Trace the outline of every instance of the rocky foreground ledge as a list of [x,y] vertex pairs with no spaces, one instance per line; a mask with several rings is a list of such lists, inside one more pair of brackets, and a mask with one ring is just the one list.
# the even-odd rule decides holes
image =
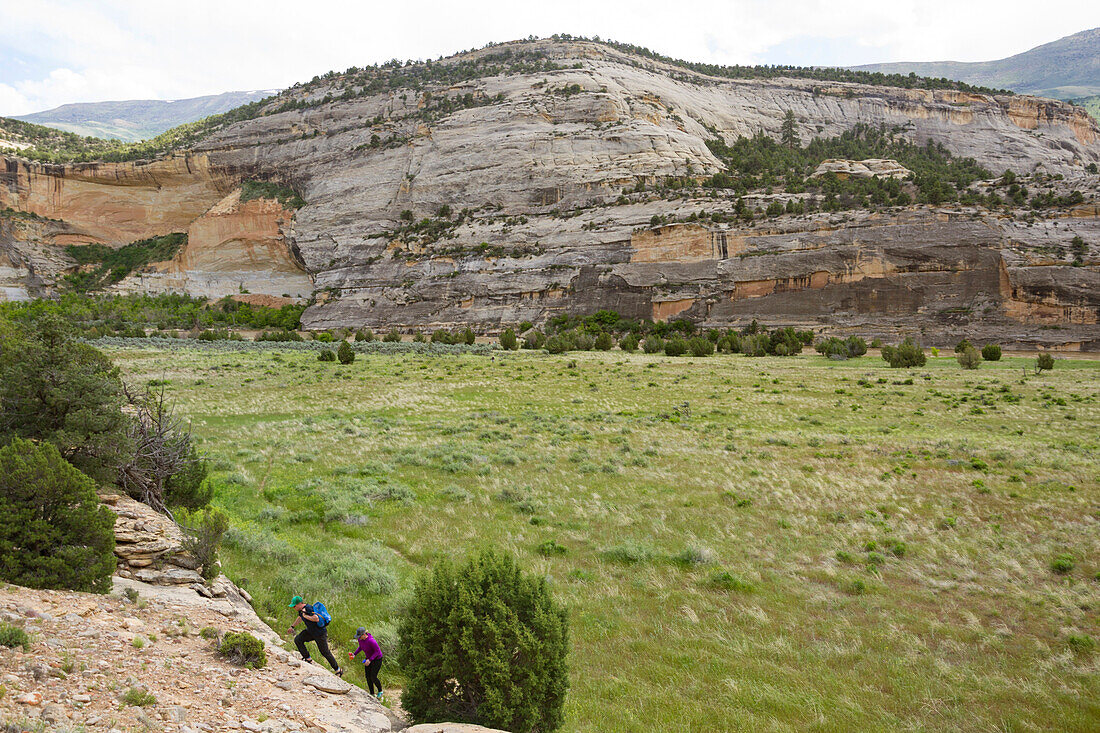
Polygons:
[[[179,528],[167,518],[126,497],[102,497],[116,514],[119,566],[111,595],[30,589],[0,584],[0,621],[22,627],[33,639],[29,649],[0,647],[0,730],[204,733],[241,730],[262,733],[384,733],[403,730],[412,733],[501,733],[477,726],[446,723],[413,726],[358,687],[347,683],[317,664],[308,665],[283,648],[283,640],[256,616],[247,594],[223,575],[205,587],[193,561],[183,550]],[[262,670],[243,669],[228,663],[215,654],[214,643],[200,635],[209,626],[221,633],[245,630],[265,642],[268,663]],[[127,705],[127,696],[143,692],[153,696],[147,705]]]

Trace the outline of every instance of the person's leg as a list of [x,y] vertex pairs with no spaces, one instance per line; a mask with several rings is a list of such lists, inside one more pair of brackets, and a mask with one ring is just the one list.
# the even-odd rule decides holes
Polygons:
[[382,686],[378,676],[383,659],[379,658],[371,661],[366,667],[366,674],[369,690],[373,694],[382,692]]
[[312,636],[308,629],[302,629],[294,638],[295,645],[302,657],[306,662],[311,661],[311,656],[305,644],[306,641],[312,640]]
[[323,635],[315,638],[318,649],[321,655],[328,661],[334,672],[339,672],[340,669],[336,660],[330,650],[327,641],[327,635]]

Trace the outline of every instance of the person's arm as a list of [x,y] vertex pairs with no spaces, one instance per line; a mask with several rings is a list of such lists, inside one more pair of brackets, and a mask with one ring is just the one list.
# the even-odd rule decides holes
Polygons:
[[313,614],[303,613],[302,616],[305,619],[315,623],[319,622],[319,616]]
[[288,634],[293,633],[294,629],[296,626],[299,619],[300,618],[296,616],[295,620],[294,620],[290,626],[287,631]]

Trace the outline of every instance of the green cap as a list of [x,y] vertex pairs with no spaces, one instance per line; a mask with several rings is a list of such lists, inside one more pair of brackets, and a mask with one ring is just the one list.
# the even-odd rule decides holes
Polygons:
[[301,596],[296,595],[292,598],[291,602],[287,608],[292,608],[299,603],[305,602]]

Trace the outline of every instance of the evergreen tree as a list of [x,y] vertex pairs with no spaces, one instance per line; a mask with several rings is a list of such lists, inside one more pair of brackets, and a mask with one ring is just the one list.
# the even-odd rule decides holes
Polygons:
[[512,558],[487,550],[458,568],[446,559],[418,583],[399,626],[402,668],[408,677],[401,704],[416,722],[462,721],[522,733],[546,733],[561,727],[563,702],[568,686],[566,659],[568,647],[568,625],[565,611],[552,600],[545,579],[524,574]]
[[119,371],[101,351],[74,340],[68,325],[60,316],[49,314],[30,322],[25,336],[10,334],[0,341],[0,440],[16,436],[54,444],[64,458],[97,481],[106,483],[115,481],[117,469],[128,457],[130,450],[126,419],[121,410],[123,397]]
[[17,437],[0,451],[0,579],[25,587],[62,589],[104,593],[111,589],[111,576],[115,568],[114,547],[114,514],[99,502],[93,481],[64,460],[54,445],[48,442],[37,444]]
[[786,110],[781,129],[781,142],[783,146],[791,150],[800,146],[800,139],[798,134],[796,117],[791,110]]

